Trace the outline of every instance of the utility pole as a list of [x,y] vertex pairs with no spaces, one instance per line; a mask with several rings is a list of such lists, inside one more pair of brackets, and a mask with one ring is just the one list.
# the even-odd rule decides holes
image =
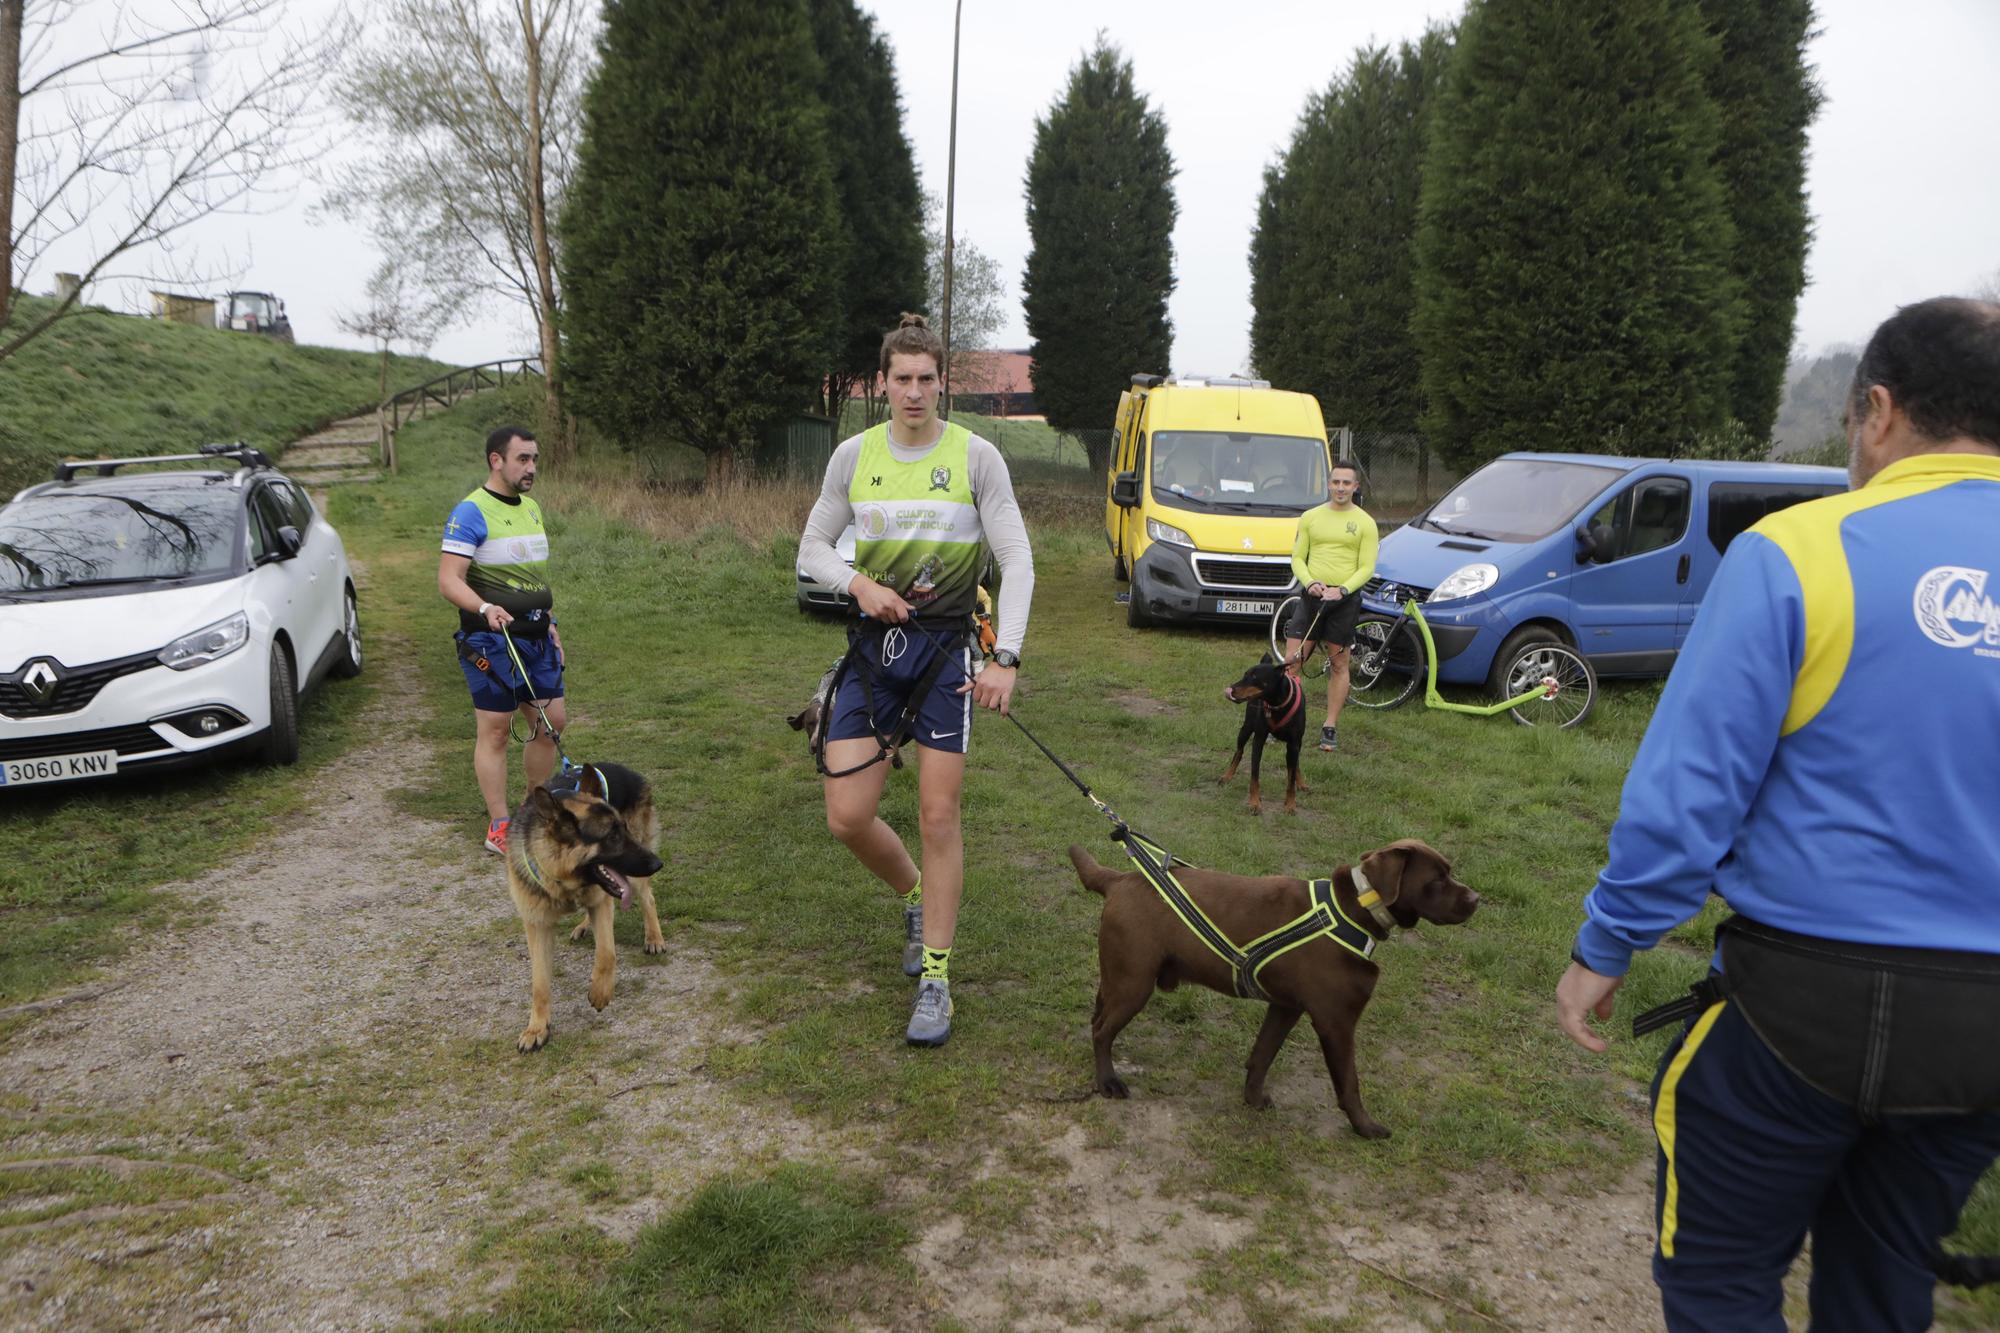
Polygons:
[[950,383],[952,290],[955,265],[953,241],[953,208],[955,193],[955,152],[959,54],[959,39],[963,0],[955,0],[953,58],[949,134],[947,191],[943,257],[944,271],[942,289],[942,340],[945,351],[945,362],[941,369],[942,418],[949,420],[951,413]]

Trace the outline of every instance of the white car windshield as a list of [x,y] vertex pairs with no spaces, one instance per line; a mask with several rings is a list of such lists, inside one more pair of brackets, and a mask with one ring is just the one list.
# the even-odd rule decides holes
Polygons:
[[93,586],[178,580],[225,573],[234,565],[240,542],[242,495],[225,484],[138,488],[128,495],[93,491],[55,491],[27,497],[0,509],[0,592],[31,593]]

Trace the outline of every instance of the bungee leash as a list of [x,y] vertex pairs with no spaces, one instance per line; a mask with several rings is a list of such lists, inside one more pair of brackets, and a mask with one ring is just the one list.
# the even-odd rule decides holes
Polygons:
[[[582,767],[571,760],[564,749],[560,731],[551,724],[541,701],[531,697],[525,701],[534,708],[540,719],[540,730],[551,738],[557,749],[560,763],[558,773],[565,776],[572,772],[582,772]],[[527,670],[506,627],[502,626],[499,631],[505,643],[520,684],[513,688],[518,702],[522,691],[533,694]],[[525,738],[518,738],[523,745],[532,742],[536,737],[532,734]],[[510,718],[510,737],[513,733],[513,722]]]

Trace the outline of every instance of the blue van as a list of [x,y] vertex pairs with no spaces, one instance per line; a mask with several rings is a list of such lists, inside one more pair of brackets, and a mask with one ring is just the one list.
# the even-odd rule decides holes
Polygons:
[[1666,675],[1689,631],[1695,611],[1730,541],[1761,518],[1798,502],[1846,491],[1848,477],[1838,468],[1762,462],[1678,461],[1578,454],[1511,453],[1480,467],[1424,512],[1381,539],[1376,577],[1362,589],[1364,611],[1393,617],[1412,596],[1421,602],[1437,648],[1440,681],[1500,688],[1515,660],[1538,644],[1558,639],[1586,657],[1601,678]]

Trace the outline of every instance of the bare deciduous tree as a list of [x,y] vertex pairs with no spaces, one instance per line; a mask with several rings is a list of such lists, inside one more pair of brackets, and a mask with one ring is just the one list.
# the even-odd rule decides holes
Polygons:
[[[122,276],[109,266],[142,252],[186,285],[213,280],[194,255],[176,255],[173,244],[190,226],[219,213],[259,211],[309,152],[312,98],[344,27],[304,31],[287,22],[287,0],[176,0],[170,5],[132,0],[0,0],[0,305],[0,361],[73,311],[89,282]],[[47,254],[59,245],[83,281],[31,320],[20,318],[14,297]]]
[[457,309],[475,309],[481,296],[495,295],[526,305],[537,325],[549,419],[569,437],[559,361],[560,297],[552,222],[569,187],[595,11],[582,0],[387,0],[377,30],[391,35],[358,49],[347,63],[336,99],[372,149],[367,159],[343,172],[325,203],[340,216],[366,222],[383,248],[407,259],[411,277]]
[[395,463],[388,432],[382,424],[382,414],[388,395],[391,346],[399,344],[420,353],[426,350],[457,312],[449,298],[441,298],[413,279],[404,260],[391,255],[379,264],[365,286],[365,303],[357,309],[336,312],[336,324],[346,332],[374,341],[379,353],[377,416],[385,463],[393,472]]

